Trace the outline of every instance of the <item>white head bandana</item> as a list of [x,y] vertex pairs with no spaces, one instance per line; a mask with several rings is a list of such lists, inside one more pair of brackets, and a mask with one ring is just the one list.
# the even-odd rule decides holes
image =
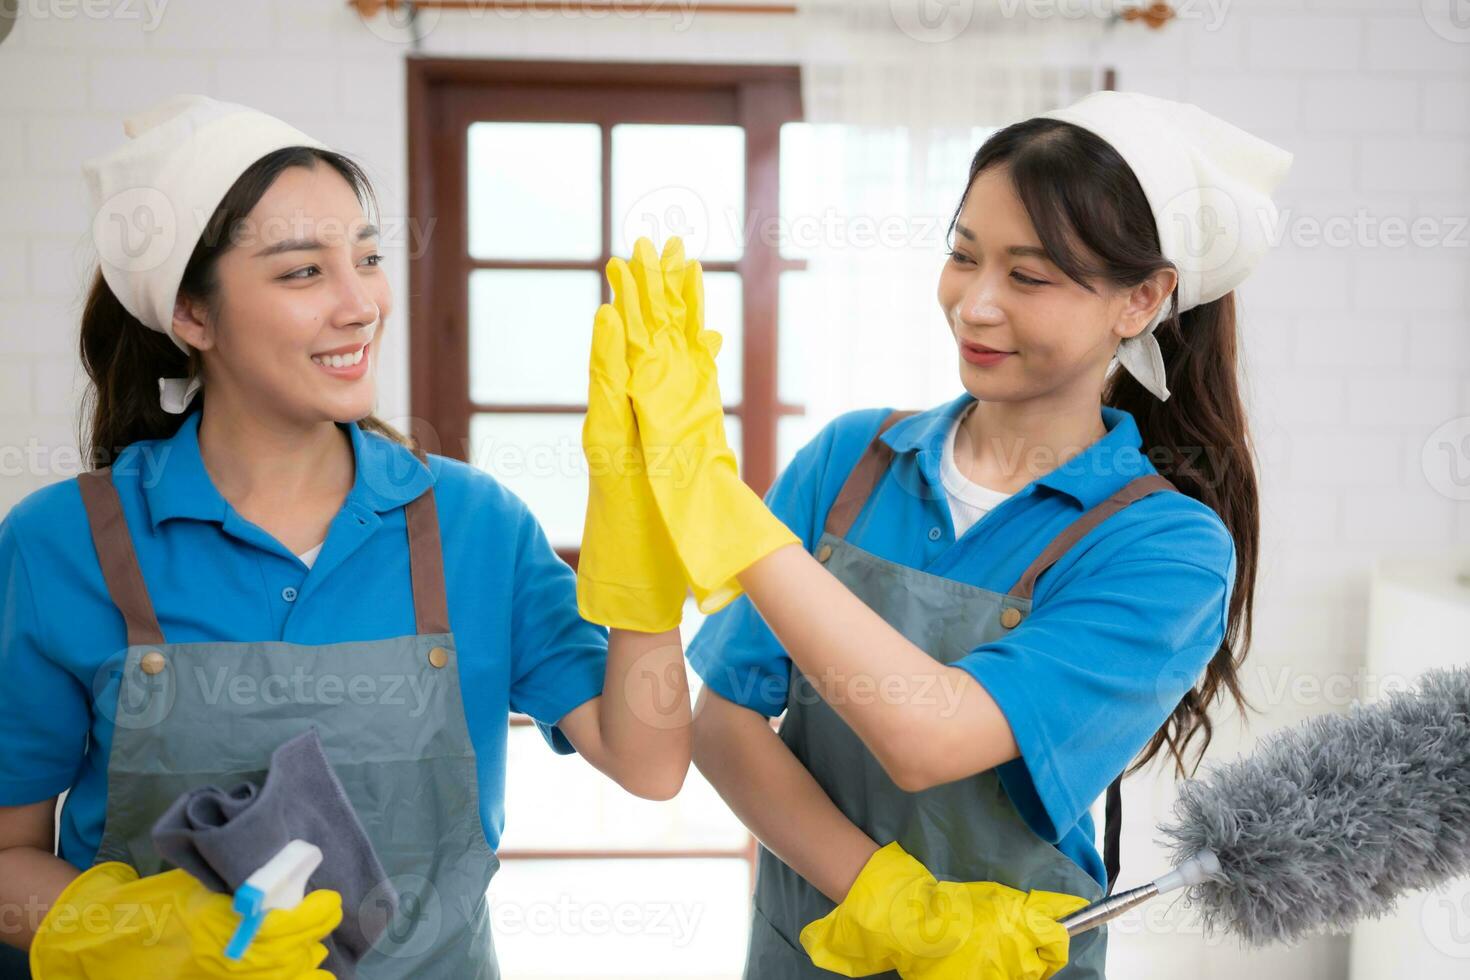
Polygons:
[[[94,209],[93,235],[104,280],[128,312],[149,328],[168,335],[186,355],[192,349],[172,332],[172,321],[176,298],[186,265],[216,207],[243,172],[268,153],[291,146],[328,147],[276,118],[241,105],[219,101],[200,95],[179,95],[123,120],[128,142],[81,165]],[[159,378],[160,404],[169,413],[184,413],[200,386],[199,378]]]
[[[1130,166],[1144,191],[1154,215],[1164,256],[1177,266],[1179,312],[1219,299],[1242,283],[1270,246],[1278,211],[1269,196],[1289,171],[1293,154],[1233,126],[1195,106],[1136,93],[1101,91],[1090,94],[1070,106],[1040,114],[1085,128],[1108,142]],[[1169,397],[1162,355],[1153,331],[1170,315],[1173,297],[1169,297],[1141,334],[1121,341],[1116,355],[1120,363],[1161,401]]]

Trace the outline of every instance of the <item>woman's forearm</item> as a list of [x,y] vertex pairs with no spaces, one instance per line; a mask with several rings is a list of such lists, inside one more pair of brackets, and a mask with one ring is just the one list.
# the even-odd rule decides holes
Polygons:
[[739,581],[788,654],[824,698],[863,741],[900,787],[913,791],[986,770],[1018,756],[1018,749],[1007,720],[987,691],[966,672],[938,662],[886,622],[800,546],[790,546],[775,551],[740,574]]
[[610,631],[604,691],[600,700],[599,723],[603,751],[619,782],[632,793],[654,799],[669,799],[678,793],[689,768],[692,738],[690,698],[680,633],[677,629],[655,634],[616,629]]
[[57,897],[80,872],[72,864],[40,848],[27,846],[19,846],[0,850],[0,935],[0,942],[23,949],[28,949],[37,929]]
[[727,701],[706,688],[700,694],[694,726],[694,761],[731,809],[764,846],[834,902],[840,902],[868,860],[879,846],[838,809],[806,768],[801,765],[763,715]]
[[54,854],[56,797],[26,805],[0,807],[0,941],[22,949],[29,948],[36,930],[58,896],[80,873],[76,867]]

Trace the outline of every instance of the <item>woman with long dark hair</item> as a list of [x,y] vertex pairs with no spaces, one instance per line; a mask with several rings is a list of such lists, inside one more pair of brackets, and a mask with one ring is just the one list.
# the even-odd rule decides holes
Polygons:
[[[0,709],[0,902],[33,914],[5,917],[3,940],[27,948],[36,977],[315,976],[339,920],[382,918],[378,887],[346,909],[338,892],[317,887],[297,907],[270,912],[239,964],[222,957],[235,922],[228,895],[209,892],[183,869],[165,870],[150,830],[179,794],[260,775],[279,745],[313,728],[397,900],[393,920],[357,930],[379,939],[356,965],[358,977],[498,978],[486,899],[501,831],[509,712],[530,714],[554,752],[578,753],[636,795],[667,800],[680,788],[690,758],[689,705],[675,615],[642,632],[606,628],[579,616],[577,582],[524,504],[487,474],[457,460],[420,451],[374,415],[377,366],[393,298],[378,253],[377,202],[358,164],[276,119],[241,106],[185,95],[127,120],[128,144],[87,165],[101,265],[81,316],[81,356],[92,386],[84,440],[95,469],[30,494],[0,523],[0,664],[9,676]],[[616,553],[634,557],[665,543],[622,536]],[[57,797],[65,791],[58,852],[52,848]],[[367,876],[371,863],[335,869],[346,880]]]
[[[1108,892],[1117,876],[1121,777],[1166,752],[1182,775],[1191,746],[1201,754],[1211,738],[1210,708],[1222,695],[1244,708],[1237,671],[1249,645],[1259,526],[1256,473],[1237,381],[1236,288],[1268,248],[1271,197],[1292,156],[1189,105],[1106,91],[994,133],[974,156],[937,287],[940,309],[953,340],[964,394],[919,414],[874,408],[841,415],[797,454],[762,502],[741,494],[723,453],[709,337],[699,324],[700,292],[684,274],[659,328],[627,342],[642,443],[710,461],[681,484],[651,472],[649,480],[696,594],[713,614],[689,648],[705,686],[695,710],[695,762],[761,842],[745,977],[774,980],[840,975],[1102,977],[1107,932],[1094,929],[1070,943],[1055,918]],[[1106,793],[1109,825],[1101,854],[1088,808]]]

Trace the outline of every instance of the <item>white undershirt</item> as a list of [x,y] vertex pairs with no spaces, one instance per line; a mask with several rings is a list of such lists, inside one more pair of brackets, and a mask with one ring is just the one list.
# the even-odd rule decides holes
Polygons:
[[962,413],[951,424],[943,446],[940,469],[941,481],[950,507],[956,538],[962,536],[968,529],[1013,494],[994,490],[971,481],[957,469],[954,460],[954,450],[957,431],[966,413]]
[[303,553],[298,554],[298,557],[310,568],[319,554],[325,542],[323,542]]

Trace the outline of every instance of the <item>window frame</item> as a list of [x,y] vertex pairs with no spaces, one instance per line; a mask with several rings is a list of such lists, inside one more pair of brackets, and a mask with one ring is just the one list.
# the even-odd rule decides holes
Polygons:
[[[602,271],[612,246],[611,135],[613,125],[628,123],[735,125],[745,130],[745,242],[739,260],[703,262],[708,272],[735,272],[741,275],[743,320],[742,389],[726,412],[741,419],[743,478],[762,495],[776,477],[778,419],[805,413],[805,407],[781,402],[778,387],[778,303],[781,272],[805,270],[805,260],[781,257],[778,236],[780,127],[802,119],[799,67],[788,65],[717,65],[411,58],[407,68],[409,139],[409,209],[418,222],[436,219],[420,254],[410,256],[410,430],[429,451],[465,459],[472,414],[483,413],[583,414],[586,404],[475,404],[469,396],[469,278],[474,269],[595,271],[603,301],[610,299]],[[467,127],[476,121],[596,123],[602,127],[602,256],[582,261],[521,261],[472,258],[468,246]],[[564,547],[557,552],[575,568],[578,549]]]
[[[586,405],[474,404],[469,395],[469,275],[475,269],[590,270],[598,272],[603,302],[611,297],[602,271],[611,248],[611,130],[621,123],[738,125],[745,131],[745,242],[739,260],[702,263],[708,272],[739,272],[742,285],[743,349],[742,391],[726,412],[742,420],[742,459],[745,481],[762,496],[777,476],[777,427],[781,417],[805,414],[805,407],[780,401],[778,383],[778,310],[781,273],[806,270],[806,261],[781,256],[778,229],[781,125],[802,120],[799,67],[792,65],[723,65],[532,61],[410,57],[406,69],[408,136],[408,214],[426,227],[421,251],[409,256],[410,433],[429,451],[465,460],[473,413],[583,414]],[[476,122],[592,122],[602,126],[602,256],[587,261],[525,261],[476,259],[470,256],[468,233],[468,127]],[[750,835],[744,847],[723,849],[615,850],[501,850],[502,859],[728,858],[745,860],[753,887],[758,843]],[[576,567],[576,549],[557,549],[563,560]],[[531,726],[529,717],[512,716],[512,726]]]

